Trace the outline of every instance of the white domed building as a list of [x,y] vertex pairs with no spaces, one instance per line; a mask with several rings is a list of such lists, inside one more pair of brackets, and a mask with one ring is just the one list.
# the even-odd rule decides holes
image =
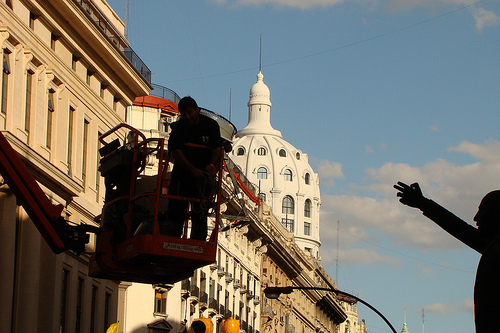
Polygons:
[[318,258],[320,245],[319,222],[320,197],[319,178],[308,163],[308,156],[283,139],[281,132],[272,128],[270,121],[270,113],[271,105],[269,89],[263,80],[263,75],[260,71],[257,76],[257,81],[250,90],[248,106],[248,125],[237,133],[233,143],[233,150],[230,158],[239,166],[246,177],[260,189],[260,199],[271,208],[273,213],[282,220],[283,225],[294,234],[297,245],[302,249],[311,253],[314,257]]

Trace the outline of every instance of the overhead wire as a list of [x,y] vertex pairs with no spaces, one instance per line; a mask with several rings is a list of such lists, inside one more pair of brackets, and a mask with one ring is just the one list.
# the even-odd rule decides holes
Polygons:
[[413,256],[399,252],[394,250],[380,245],[365,239],[361,237],[356,236],[340,228],[341,231],[349,235],[354,238],[361,240],[361,241],[382,249],[399,255],[405,257],[412,259],[416,261],[420,261],[425,263],[439,267],[457,271],[475,274],[472,271],[441,264],[440,264],[427,260]]
[[[326,50],[298,57],[275,62],[266,65],[262,65],[262,67],[266,68],[284,64],[294,62],[321,55],[334,52],[379,39],[410,29],[417,27],[453,14],[455,13],[489,0],[480,0],[456,9],[416,23],[412,24],[380,34],[350,43],[345,44],[341,46]],[[250,71],[255,71],[259,67],[250,67],[252,68],[241,69],[222,73],[196,77],[167,81],[170,82],[178,82],[198,80],[229,75]]]

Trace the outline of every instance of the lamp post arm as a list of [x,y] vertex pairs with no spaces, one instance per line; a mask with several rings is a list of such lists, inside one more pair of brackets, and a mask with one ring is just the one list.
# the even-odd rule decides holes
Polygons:
[[271,290],[279,295],[280,293],[289,294],[294,290],[318,290],[334,292],[337,296],[342,295],[352,298],[368,307],[369,308],[381,317],[390,328],[393,333],[397,333],[397,332],[390,322],[386,319],[384,315],[375,308],[368,303],[358,297],[343,291],[334,288],[316,287],[302,287],[296,286],[298,287],[268,287],[264,292],[265,294],[267,289]]
[[386,319],[384,315],[381,313],[375,308],[368,303],[358,297],[353,295],[339,290],[335,290],[334,292],[338,295],[344,295],[352,298],[363,304],[369,308],[381,317],[391,329],[394,333],[398,333],[397,332],[390,322]]

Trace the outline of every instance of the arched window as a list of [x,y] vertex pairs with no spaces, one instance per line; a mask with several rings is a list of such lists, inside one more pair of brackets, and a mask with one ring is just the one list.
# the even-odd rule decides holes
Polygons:
[[304,204],[304,217],[311,217],[311,210],[312,204],[310,199],[307,199]]
[[296,154],[296,159],[299,160],[300,160],[301,155],[300,154],[298,151]]
[[237,150],[237,155],[240,156],[244,155],[245,153],[245,149],[243,147],[239,147]]
[[257,154],[257,155],[261,156],[265,156],[266,154],[266,149],[264,147],[260,147],[259,149],[258,147]]
[[257,179],[267,179],[267,173],[268,173],[266,168],[264,167],[259,167],[257,171]]
[[294,199],[290,196],[288,195],[284,197],[282,203],[282,212],[283,214],[292,215],[294,214]]
[[309,185],[310,183],[310,174],[308,173],[306,173],[304,178],[305,180],[305,184]]
[[286,157],[286,151],[284,149],[280,149],[279,152],[279,156],[282,157]]
[[284,172],[284,180],[287,181],[292,181],[293,179],[293,175],[291,170],[290,169],[286,169]]

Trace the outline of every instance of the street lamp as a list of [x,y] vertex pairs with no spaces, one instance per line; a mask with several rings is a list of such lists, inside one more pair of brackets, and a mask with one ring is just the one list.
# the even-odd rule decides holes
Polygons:
[[294,290],[320,290],[332,292],[339,296],[346,296],[352,298],[361,303],[365,305],[379,315],[386,323],[389,326],[393,333],[398,333],[395,329],[391,324],[379,311],[369,304],[358,297],[350,294],[346,292],[333,288],[315,287],[298,287],[289,286],[285,287],[267,287],[264,291],[264,293],[268,299],[276,299],[282,294],[290,294]]

